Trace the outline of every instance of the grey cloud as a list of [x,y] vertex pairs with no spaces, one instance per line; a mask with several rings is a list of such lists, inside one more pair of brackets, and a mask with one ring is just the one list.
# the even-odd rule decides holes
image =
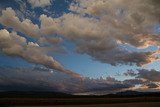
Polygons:
[[153,69],[151,70],[143,69],[138,70],[139,72],[137,78],[141,78],[145,79],[149,81],[155,82],[159,82],[160,80],[160,72]]
[[148,88],[158,88],[159,86],[158,85],[154,83],[149,83],[151,84],[147,84]]
[[63,73],[59,72],[56,72],[54,69],[51,73],[52,69],[50,69],[42,67],[30,68],[26,69],[22,68],[2,68],[1,66],[0,73],[0,90],[7,90],[11,91],[16,90],[17,87],[20,91],[24,90],[28,90],[35,91],[39,90],[46,91],[57,91],[70,93],[75,94],[79,93],[84,94],[104,94],[117,92],[127,90],[135,90],[139,89],[135,87],[137,85],[146,86],[148,87],[144,89],[149,91],[149,90],[154,88],[158,88],[158,85],[154,82],[149,81],[142,78],[128,79],[123,81],[119,81],[114,78],[109,76],[109,77],[97,79],[84,78],[83,80],[75,77],[72,77]]
[[147,83],[148,83],[148,82],[141,79],[129,79],[122,81],[127,84],[137,85],[141,85]]
[[129,70],[123,74],[126,76],[130,76],[133,77],[137,75],[138,74],[134,72],[136,71],[130,70]]
[[109,45],[107,43],[103,45],[99,45],[97,44],[98,42],[94,44],[88,43],[91,45],[87,46],[86,47],[83,43],[83,46],[79,46],[77,47],[77,51],[80,53],[87,53],[87,54],[92,56],[94,60],[97,60],[102,62],[103,63],[108,63],[112,65],[125,64],[130,64],[128,65],[137,64],[135,65],[140,66],[153,62],[151,61],[157,60],[157,57],[154,56],[154,52],[130,52],[124,49],[118,48],[112,48],[112,45],[109,50],[106,48],[109,48],[105,46]]
[[106,77],[109,79],[92,79],[86,78],[82,80],[74,77],[69,76],[65,74],[59,72],[55,72],[55,70],[52,74],[49,70],[42,68],[26,69],[20,68],[1,68],[0,71],[0,90],[6,90],[11,91],[16,90],[16,89],[20,91],[27,90],[35,91],[40,90],[45,91],[47,90],[52,91],[56,91],[72,93],[85,93],[90,92],[96,94],[100,94],[98,93],[105,92],[102,94],[119,91],[133,87],[133,86],[129,84],[125,84],[110,77]]
[[139,85],[141,85],[141,87],[146,89],[149,88],[147,89],[154,88],[158,88],[159,86],[157,83],[160,81],[159,77],[160,79],[160,72],[153,69],[149,70],[145,69],[138,69],[138,73],[135,73],[135,71],[131,70],[131,72],[129,71],[128,73],[128,70],[125,74],[124,72],[124,75],[128,76],[132,76],[136,77],[133,79],[129,79],[122,81],[126,84]]
[[110,93],[111,93],[123,91],[123,90],[128,89],[134,86],[130,84],[102,84],[104,85],[100,84],[100,85],[95,86],[97,87],[93,87],[87,91],[96,93],[100,92],[98,93],[107,93],[105,92]]
[[135,79],[124,80],[126,81],[124,82],[128,82],[139,83],[137,84],[141,83],[139,84],[145,83],[145,84],[149,82],[159,82],[160,80],[160,72],[156,70],[152,69],[151,70],[145,69],[137,69],[137,71],[131,70],[129,70],[123,74],[126,76],[136,77],[135,78]]

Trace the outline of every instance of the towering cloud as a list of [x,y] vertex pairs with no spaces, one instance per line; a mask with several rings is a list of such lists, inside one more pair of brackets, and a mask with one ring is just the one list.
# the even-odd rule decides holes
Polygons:
[[14,32],[10,33],[5,29],[1,29],[3,30],[0,30],[0,50],[8,55],[14,56],[18,56],[21,57],[26,60],[32,63],[41,64],[45,66],[62,72],[75,77],[80,78],[82,77],[80,75],[73,72],[69,70],[67,70],[59,63],[50,56],[48,56],[46,52],[42,50],[44,49],[40,47],[39,46],[37,43],[29,42],[27,43],[25,38],[18,35]]

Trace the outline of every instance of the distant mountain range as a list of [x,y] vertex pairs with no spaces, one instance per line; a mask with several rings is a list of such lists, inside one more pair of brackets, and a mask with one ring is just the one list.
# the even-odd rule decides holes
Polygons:
[[119,92],[114,95],[119,96],[123,96],[121,97],[125,96],[124,97],[126,96],[127,97],[131,96],[129,97],[140,96],[159,96],[160,98],[160,92],[145,92],[131,91],[122,91],[124,92]]
[[146,97],[144,96],[149,97],[151,96],[156,97],[160,97],[160,92],[145,92],[131,91],[127,91],[119,92],[115,94],[99,95],[73,95],[64,93],[56,92],[51,92],[35,91],[36,92],[32,91],[10,91],[8,92],[0,92],[0,98],[72,98],[76,97],[81,98],[85,97],[85,98],[89,97],[87,98],[93,97],[97,97],[97,98],[101,97],[105,98],[103,97],[114,97],[112,98],[117,97],[144,97],[142,96]]
[[115,104],[130,103],[149,102],[160,102],[160,92],[145,92],[129,91],[119,92],[115,94],[101,95],[73,95],[64,93],[54,92],[34,91],[36,92],[30,91],[16,91],[8,92],[0,92],[0,106],[6,107],[6,105],[9,106],[13,106],[18,105],[16,106],[29,105],[33,106],[36,105],[41,105],[39,106],[46,105],[76,105],[93,104],[91,105],[98,104]]

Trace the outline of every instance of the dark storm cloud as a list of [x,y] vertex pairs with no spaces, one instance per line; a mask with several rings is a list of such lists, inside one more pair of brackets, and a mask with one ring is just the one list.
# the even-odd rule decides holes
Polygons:
[[150,83],[146,85],[148,88],[157,88],[160,87],[156,84],[154,83]]
[[[148,71],[145,71],[145,73],[141,73],[137,78],[133,79],[129,79],[122,81],[116,80],[115,78],[111,77],[96,79],[85,78],[82,80],[62,73],[56,72],[54,70],[42,67],[38,67],[30,69],[16,68],[2,68],[1,66],[0,71],[0,90],[5,91],[3,90],[11,91],[15,90],[24,91],[22,90],[29,91],[57,91],[70,93],[77,94],[75,93],[88,94],[104,94],[117,92],[127,90],[138,89],[134,87],[137,85],[143,86],[147,86],[148,87],[144,89],[150,90],[152,88],[158,88],[159,86],[156,82],[158,81],[157,80],[149,78],[149,77],[150,76],[154,78],[157,76],[156,78],[160,77],[152,71],[148,73]],[[148,76],[145,74],[150,75]],[[144,72],[144,71],[145,70],[141,71]]]
[[123,74],[126,76],[130,76],[133,77],[137,75],[137,73],[136,72],[132,70],[129,70]]
[[110,93],[114,92],[123,91],[124,89],[128,89],[132,87],[134,87],[134,85],[130,84],[125,84],[121,83],[117,84],[119,83],[115,84],[117,83],[113,84],[102,84],[104,85],[100,84],[99,85],[97,84],[98,85],[89,89],[88,88],[88,92],[106,92]]
[[[41,68],[30,69],[16,68],[1,68],[0,71],[0,90],[4,91],[6,90],[11,91],[15,90],[24,91],[24,90],[29,91],[52,91],[69,92],[71,93],[77,91],[77,83],[76,85],[74,80],[72,83],[72,77],[67,75],[65,75],[62,73],[57,73],[54,71],[53,75],[50,71],[50,70],[45,69],[45,71]],[[75,80],[80,81],[79,79],[74,78]],[[82,88],[78,88],[79,89],[78,91],[82,90],[80,89]],[[12,87],[14,88],[11,88]]]
[[130,84],[126,84],[120,81],[115,80],[114,78],[108,77],[105,79],[92,79],[86,78],[83,80],[60,73],[55,72],[55,70],[52,74],[48,68],[48,70],[43,68],[26,69],[20,68],[1,68],[0,71],[0,90],[3,91],[7,90],[8,91],[18,90],[21,91],[25,90],[32,91],[40,91],[38,90],[45,91],[56,91],[72,93],[84,93],[91,92],[95,94],[98,94],[103,91],[105,95],[105,93],[120,91],[129,88],[134,86]]
[[[128,71],[130,72],[127,71],[126,73],[123,74],[127,76],[132,76],[130,77],[134,76],[136,78],[132,79],[127,79],[122,82],[126,84],[136,85],[134,86],[139,85],[140,85],[140,88],[138,88],[142,91],[144,90],[157,89],[159,88],[160,76],[160,72],[153,69],[149,70],[145,69],[139,69],[135,72],[139,71],[137,72],[139,73],[135,73],[132,69],[131,71],[133,72]],[[141,88],[143,89],[140,89]]]
[[160,82],[160,72],[153,69],[149,70],[145,69],[141,69],[137,71],[139,71],[137,78],[141,78],[145,79],[149,81],[156,82]]
[[122,81],[127,84],[138,85],[144,84],[148,82],[146,81],[141,80],[143,79],[129,79]]
[[[145,69],[137,69],[137,71],[131,70],[129,70],[123,74],[126,76],[136,77],[134,78],[136,79],[125,80],[125,82],[130,82],[131,80],[131,82],[140,84],[150,82],[159,82],[160,80],[160,71],[159,71],[152,69],[151,70]],[[145,81],[147,82],[144,82]]]

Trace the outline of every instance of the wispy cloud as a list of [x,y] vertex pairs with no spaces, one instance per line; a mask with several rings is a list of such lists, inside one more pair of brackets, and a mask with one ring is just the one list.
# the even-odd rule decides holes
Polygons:
[[51,5],[51,1],[53,0],[27,0],[28,2],[29,3],[30,3],[33,8],[39,7],[43,7]]

